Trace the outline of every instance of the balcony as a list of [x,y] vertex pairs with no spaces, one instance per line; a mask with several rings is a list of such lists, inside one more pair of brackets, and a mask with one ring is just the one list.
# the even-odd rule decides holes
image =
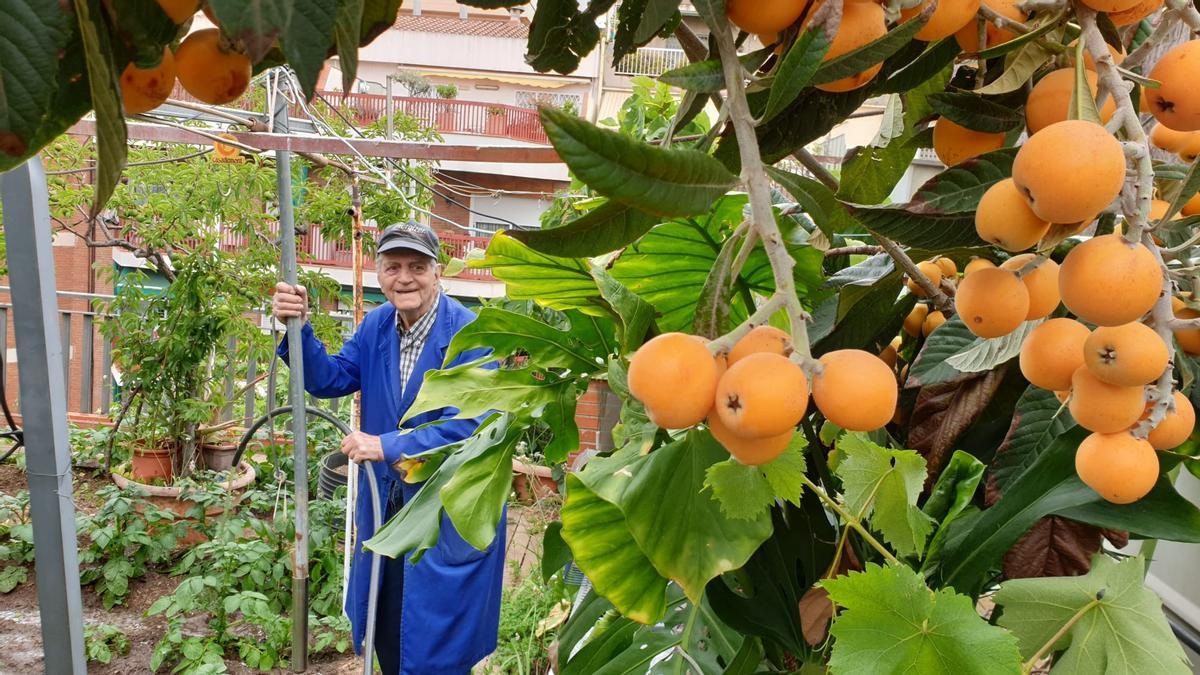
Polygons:
[[615,73],[619,75],[634,76],[651,76],[656,77],[668,71],[688,64],[688,59],[682,49],[642,47],[622,58],[615,67]]
[[[299,263],[307,265],[334,267],[348,269],[353,267],[352,250],[333,238],[325,239],[319,225],[311,224],[307,233],[297,233]],[[439,238],[443,249],[450,257],[465,259],[473,250],[486,249],[491,237],[479,237],[441,232]],[[231,252],[250,246],[246,236],[228,229],[223,229],[220,238],[220,250]],[[495,280],[489,269],[476,269],[466,268],[455,277],[461,279],[491,282]],[[373,257],[367,255],[364,259],[364,271],[373,271],[375,262]],[[125,237],[136,245],[143,245],[143,241],[132,232]],[[364,227],[365,232],[374,238],[377,234],[376,228]],[[196,239],[187,241],[188,246],[201,246],[201,240]]]
[[[512,105],[454,100],[401,97],[392,97],[396,111],[414,117],[443,134],[467,134],[509,139],[548,146],[549,140],[541,126],[537,110]],[[386,116],[387,97],[383,95],[359,93],[346,94],[343,102],[341,91],[319,91],[320,96],[309,105],[317,114],[330,121],[338,117],[325,100],[341,104],[355,125],[362,126],[373,124]],[[172,98],[184,101],[199,102],[178,84],[172,94]],[[227,105],[234,108],[250,110],[253,102],[247,97],[243,97]],[[304,112],[297,103],[291,106],[290,114],[294,117],[306,117]]]

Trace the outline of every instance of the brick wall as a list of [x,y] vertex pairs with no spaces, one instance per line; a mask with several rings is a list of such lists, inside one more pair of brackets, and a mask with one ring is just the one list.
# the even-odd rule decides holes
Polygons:
[[581,454],[593,452],[604,452],[613,449],[612,429],[619,420],[620,400],[603,380],[593,380],[588,389],[577,402],[575,420],[580,432],[580,448],[571,454],[568,460],[568,467],[574,467],[576,458]]

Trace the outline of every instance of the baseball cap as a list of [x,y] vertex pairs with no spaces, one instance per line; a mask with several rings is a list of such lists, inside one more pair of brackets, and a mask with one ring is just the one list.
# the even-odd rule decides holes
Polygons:
[[379,237],[377,253],[405,249],[413,250],[437,260],[440,247],[438,238],[433,229],[426,225],[411,220],[407,222],[392,224],[385,228]]

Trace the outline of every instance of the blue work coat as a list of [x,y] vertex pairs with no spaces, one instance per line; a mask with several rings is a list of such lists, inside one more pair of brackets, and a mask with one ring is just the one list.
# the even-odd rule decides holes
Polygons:
[[[399,342],[395,326],[395,309],[389,302],[369,312],[338,354],[330,356],[307,323],[302,330],[305,388],[311,395],[322,398],[341,397],[362,389],[361,431],[380,436],[386,463],[372,463],[384,508],[395,484],[407,503],[421,487],[403,482],[392,466],[404,456],[410,456],[467,438],[476,430],[482,418],[449,421],[401,434],[398,428],[411,429],[434,420],[452,418],[459,410],[449,407],[416,416],[399,427],[399,421],[413,403],[426,371],[440,368],[453,335],[476,317],[471,311],[442,292],[439,299],[436,320],[403,392],[399,385]],[[495,648],[498,630],[504,557],[505,521],[501,518],[496,537],[487,551],[478,551],[461,537],[443,513],[439,541],[415,565],[405,559],[403,587],[401,657],[403,675],[461,675]],[[356,507],[357,536],[345,605],[346,612],[352,623],[355,651],[361,653],[366,624],[370,574],[370,554],[362,550],[362,542],[374,535],[378,525],[374,521],[366,471],[360,471]],[[451,364],[457,365],[486,355],[486,350],[472,350],[459,355]],[[279,354],[287,361],[287,339],[279,346]]]

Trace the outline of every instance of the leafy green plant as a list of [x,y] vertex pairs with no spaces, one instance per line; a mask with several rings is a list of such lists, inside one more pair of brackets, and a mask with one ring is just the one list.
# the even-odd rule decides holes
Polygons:
[[0,593],[9,593],[28,579],[28,564],[34,561],[34,550],[32,532],[32,524],[29,511],[29,491],[21,490],[16,495],[0,494],[0,562],[3,566],[0,570]]
[[566,608],[569,604],[562,583],[556,578],[546,583],[535,573],[520,580],[519,584],[503,589],[497,649],[488,660],[488,672],[522,675],[531,675],[547,672],[549,647],[557,635],[558,623],[565,618]]
[[115,656],[123,656],[129,653],[131,647],[131,643],[126,633],[118,626],[106,623],[88,624],[84,626],[85,652],[88,661],[103,664],[109,664]]
[[458,92],[457,86],[451,83],[441,84],[436,86],[435,90],[439,98],[448,100],[457,98]]
[[81,584],[93,584],[105,607],[110,608],[124,602],[130,591],[130,581],[143,577],[149,568],[166,564],[171,558],[177,542],[186,533],[187,525],[176,519],[175,514],[157,507],[135,488],[124,490],[109,485],[95,494],[105,501],[94,515],[82,517],[78,527],[80,537],[88,543],[80,547],[79,555]]

